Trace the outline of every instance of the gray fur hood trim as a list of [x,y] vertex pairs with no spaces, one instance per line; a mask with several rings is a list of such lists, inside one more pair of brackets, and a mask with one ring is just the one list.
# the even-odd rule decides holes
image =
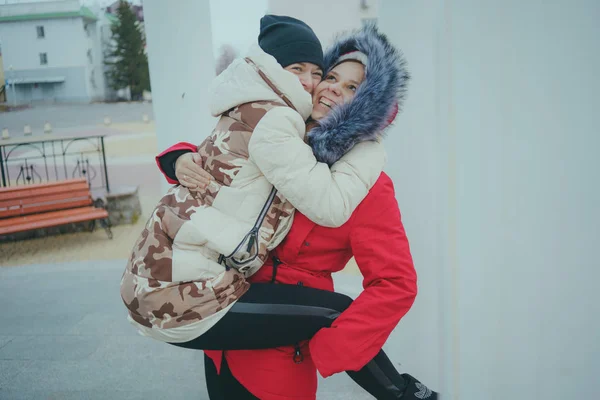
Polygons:
[[397,105],[400,111],[405,96],[409,75],[405,67],[406,63],[401,52],[392,46],[385,35],[379,32],[375,25],[369,25],[338,39],[325,55],[325,65],[328,71],[334,66],[339,57],[348,52],[358,50],[367,55],[368,61],[365,79],[356,92],[355,98],[349,103],[336,107],[308,133],[308,140],[318,161],[332,165],[359,142],[382,139],[389,118]]

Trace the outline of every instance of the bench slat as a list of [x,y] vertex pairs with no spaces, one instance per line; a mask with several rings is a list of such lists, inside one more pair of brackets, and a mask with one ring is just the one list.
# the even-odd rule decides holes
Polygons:
[[51,227],[77,222],[81,222],[105,218],[108,216],[106,210],[100,209],[96,209],[92,207],[89,212],[76,215],[56,215],[55,218],[38,221],[29,222],[19,221],[27,217],[13,218],[15,224],[8,226],[0,227],[0,235],[22,232],[35,229]]
[[97,210],[104,211],[108,216],[108,213],[103,209],[92,207],[80,207],[82,208],[69,209],[57,211],[38,214],[34,214],[25,216],[20,216],[16,218],[9,218],[0,220],[0,227],[4,227],[14,225],[16,220],[20,223],[31,222],[43,221],[41,220],[52,219],[62,216],[76,216],[82,214],[86,214],[92,211]]
[[18,201],[24,198],[37,198],[49,195],[63,193],[68,193],[72,191],[90,190],[85,180],[84,182],[80,182],[70,183],[59,186],[55,185],[47,187],[29,188],[17,191],[13,191],[4,193],[0,193],[0,201]]
[[24,210],[20,208],[13,208],[0,210],[0,221],[17,217],[21,217],[29,215],[34,215],[38,213],[46,213],[50,211],[54,211],[65,210],[89,206],[91,202],[90,199],[76,199],[76,200],[67,202],[35,205],[28,207]]
[[71,179],[44,183],[27,185],[15,186],[0,188],[0,196],[5,193],[18,192],[34,189],[43,188],[49,188],[57,186],[63,186],[68,184],[81,183],[86,183],[87,185],[87,180],[84,178],[80,178],[76,179]]
[[90,199],[85,199],[66,203],[57,203],[42,205],[38,205],[32,206],[27,208],[27,214],[32,214],[52,211],[56,211],[66,209],[82,207],[90,205]]
[[46,204],[56,202],[67,202],[74,199],[81,200],[89,197],[91,201],[89,190],[85,189],[73,190],[68,192],[52,193],[43,196],[25,197],[18,200],[0,200],[0,210],[18,205],[24,208],[37,204]]
[[20,207],[13,207],[15,208],[5,209],[0,209],[0,220],[2,220],[10,217],[14,217],[22,215],[22,212]]
[[7,209],[0,209],[0,219],[21,216],[52,211],[76,208],[88,206],[92,203],[90,198],[78,198],[76,199],[71,199],[63,201],[56,201],[51,203],[30,205],[24,208],[18,207]]

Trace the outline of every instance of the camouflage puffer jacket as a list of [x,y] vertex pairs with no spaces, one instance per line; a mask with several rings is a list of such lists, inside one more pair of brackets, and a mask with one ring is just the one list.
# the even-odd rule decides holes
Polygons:
[[[249,288],[245,278],[258,270],[271,250],[281,242],[291,227],[294,209],[298,209],[320,225],[334,227],[345,223],[379,177],[385,158],[381,145],[375,142],[361,144],[360,150],[350,152],[330,168],[327,164],[317,163],[311,149],[304,141],[305,121],[312,109],[311,99],[294,75],[282,69],[273,58],[256,48],[245,60],[237,60],[216,79],[212,87],[211,113],[221,118],[212,133],[197,149],[202,158],[204,168],[215,178],[207,189],[195,191],[179,186],[172,187],[158,204],[134,247],[121,282],[121,296],[129,312],[129,318],[143,334],[167,342],[184,342],[196,338],[211,328]],[[250,261],[243,269],[225,268],[221,255],[233,255],[232,260]],[[248,241],[248,235],[259,221],[254,239]],[[245,240],[244,248],[236,249]]]
[[[271,108],[280,104],[268,102],[245,103],[222,116],[214,132],[198,149],[204,164],[214,178],[207,190],[191,191],[182,186],[174,186],[160,201],[135,245],[122,280],[121,293],[133,321],[154,331],[173,328],[197,321],[201,321],[228,307],[248,289],[248,284],[241,273],[234,269],[226,270],[218,261],[219,255],[229,251],[252,226],[254,215],[240,216],[239,220],[223,222],[227,215],[219,215],[215,222],[220,221],[218,226],[212,223],[211,214],[219,211],[213,207],[220,191],[229,187],[240,168],[240,163],[247,158],[247,141],[257,121]],[[279,193],[270,207],[260,229],[260,259],[262,264],[269,250],[281,241],[291,224],[294,208]],[[277,241],[271,241],[280,224],[286,225]],[[160,339],[175,341],[180,337],[158,334]],[[210,230],[220,231],[220,236],[210,240]],[[201,331],[213,325],[207,322]],[[259,203],[265,200],[262,196]]]

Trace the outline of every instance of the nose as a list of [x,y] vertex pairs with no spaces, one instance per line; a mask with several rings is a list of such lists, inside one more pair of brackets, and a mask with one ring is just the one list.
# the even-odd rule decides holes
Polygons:
[[341,88],[339,83],[337,82],[335,83],[334,83],[329,86],[329,90],[338,97],[341,96]]
[[310,73],[307,73],[300,75],[300,81],[305,91],[306,91],[311,94],[312,94],[314,87],[314,83],[312,79],[312,75]]

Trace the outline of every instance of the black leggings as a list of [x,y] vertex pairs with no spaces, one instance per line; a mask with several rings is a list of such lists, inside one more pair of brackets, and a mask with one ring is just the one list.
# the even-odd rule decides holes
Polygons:
[[[254,283],[215,326],[199,337],[188,342],[172,344],[181,347],[200,350],[244,350],[263,349],[293,345],[301,341],[311,339],[320,329],[330,326],[337,316],[351,305],[353,300],[346,295],[302,286],[260,283]],[[406,387],[405,379],[399,374],[382,349],[365,367],[358,371],[346,371],[353,380],[378,399],[395,399],[400,398]],[[218,386],[213,377],[213,387]],[[212,399],[227,398],[210,396]],[[207,384],[211,384],[207,373]],[[302,356],[296,352],[296,357]]]

